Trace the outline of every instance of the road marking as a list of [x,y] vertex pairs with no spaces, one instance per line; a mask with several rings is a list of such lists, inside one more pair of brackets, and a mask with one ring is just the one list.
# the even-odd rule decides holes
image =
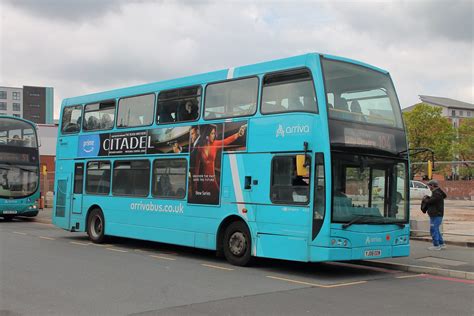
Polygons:
[[127,253],[128,251],[120,249],[114,248],[105,248],[108,250],[114,251],[118,252]]
[[55,240],[55,238],[47,237],[43,236],[39,236],[40,239],[53,240]]
[[13,231],[13,233],[21,235],[27,235],[27,233],[21,232]]
[[102,244],[90,243],[93,245],[99,247],[109,247],[114,245],[108,244]]
[[171,260],[173,261],[177,259],[173,258],[172,258],[164,256],[150,255],[148,256],[159,259]]
[[232,271],[235,269],[223,267],[214,265],[206,264],[201,264],[201,265],[206,267],[218,269],[230,271]]
[[290,279],[273,276],[265,276],[268,278],[284,281],[299,284],[312,286],[319,287],[323,287],[323,285],[312,283],[301,281],[294,280]]
[[50,226],[54,226],[54,225],[49,223],[43,222],[34,222],[32,223],[41,225]]
[[72,244],[86,246],[90,245],[92,243],[86,243],[71,241],[70,243]]
[[335,284],[329,285],[325,285],[296,280],[278,277],[272,276],[265,276],[272,279],[275,279],[288,282],[293,283],[323,288],[331,288],[347,286],[359,284],[367,283],[367,281],[360,281],[345,283]]
[[412,278],[417,277],[422,277],[426,275],[424,274],[418,274],[414,275],[407,275],[395,277],[398,279]]
[[358,281],[346,283],[335,284],[331,285],[322,285],[323,288],[329,288],[340,287],[354,285],[367,283],[367,281],[363,280],[362,281]]

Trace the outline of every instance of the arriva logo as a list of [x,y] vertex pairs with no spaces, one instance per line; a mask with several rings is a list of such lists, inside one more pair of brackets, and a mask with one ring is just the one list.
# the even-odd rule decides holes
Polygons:
[[305,134],[310,133],[310,129],[309,125],[296,125],[284,127],[281,123],[279,125],[276,131],[276,138],[281,137],[285,137],[285,135],[292,134]]
[[382,238],[378,237],[367,237],[366,240],[366,242],[365,242],[367,245],[371,243],[380,242],[382,242]]

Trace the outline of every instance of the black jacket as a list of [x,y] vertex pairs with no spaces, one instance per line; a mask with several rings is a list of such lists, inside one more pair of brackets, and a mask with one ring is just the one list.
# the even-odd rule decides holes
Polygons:
[[431,217],[435,217],[444,216],[444,200],[447,196],[445,192],[443,192],[440,188],[436,188],[432,193],[431,197],[426,196],[428,197],[423,198],[421,207],[422,211],[427,211],[429,216]]

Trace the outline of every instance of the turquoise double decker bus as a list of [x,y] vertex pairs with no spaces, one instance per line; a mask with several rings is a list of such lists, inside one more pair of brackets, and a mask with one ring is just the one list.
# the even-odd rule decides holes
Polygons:
[[333,56],[311,53],[304,55],[176,79],[65,99],[62,104],[57,150],[53,223],[67,230],[85,232],[93,242],[100,243],[107,236],[118,236],[215,250],[234,265],[247,265],[253,256],[310,262],[338,260],[374,259],[409,255],[408,160],[406,155],[407,143],[400,107],[392,81],[387,71],[356,61]]
[[25,216],[32,217],[38,215],[38,208],[37,201],[40,197],[39,186],[39,154],[36,127],[33,123],[19,118],[7,116],[0,116],[0,217],[7,221],[11,220],[16,216]]

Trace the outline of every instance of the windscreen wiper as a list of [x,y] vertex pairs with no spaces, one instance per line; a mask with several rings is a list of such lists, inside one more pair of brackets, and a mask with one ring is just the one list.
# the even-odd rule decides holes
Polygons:
[[368,219],[378,218],[382,218],[382,217],[374,215],[363,215],[355,217],[347,223],[343,224],[342,227],[344,229],[348,228],[350,226],[356,223],[362,223],[366,221]]

